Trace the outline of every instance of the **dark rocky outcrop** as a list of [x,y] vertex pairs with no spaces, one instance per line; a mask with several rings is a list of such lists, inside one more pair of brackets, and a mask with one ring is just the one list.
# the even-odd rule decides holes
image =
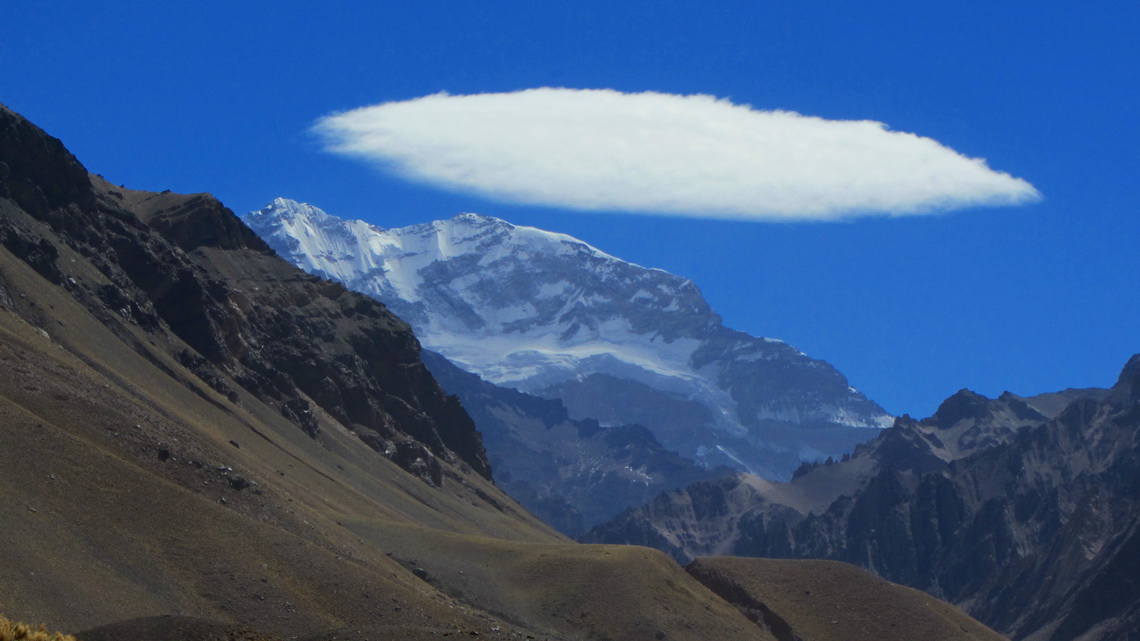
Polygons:
[[72,204],[82,207],[94,207],[95,197],[86,169],[68,152],[60,141],[28,123],[4,105],[0,105],[0,197],[11,199],[20,207],[34,216],[44,217],[52,210],[62,208]]

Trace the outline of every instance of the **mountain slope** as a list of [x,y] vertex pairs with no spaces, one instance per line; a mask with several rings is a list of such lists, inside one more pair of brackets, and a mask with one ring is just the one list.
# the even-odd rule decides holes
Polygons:
[[412,325],[424,345],[489,382],[563,400],[574,419],[603,418],[606,425],[635,424],[647,426],[664,446],[706,465],[726,464],[774,478],[787,478],[801,461],[842,454],[875,434],[870,429],[890,424],[886,412],[851,388],[839,371],[777,340],[757,338],[725,328],[691,281],[619,260],[573,238],[474,214],[390,231],[358,221],[342,221],[312,206],[279,199],[242,219],[291,263],[379,299]]
[[[971,637],[999,641],[1003,638],[955,608],[921,592],[882,580],[851,565],[830,561],[798,561],[717,557],[697,560],[686,567],[686,571],[736,606],[746,615],[769,628],[782,641],[809,639],[816,641],[873,641],[893,637],[929,641],[947,641]],[[860,598],[850,599],[851,592],[859,593]]]
[[[444,396],[418,357],[418,345],[405,326],[377,302],[309,276],[278,260],[212,197],[129,192],[89,175],[59,142],[0,106],[0,425],[0,565],[8,570],[0,584],[0,609],[23,620],[47,621],[74,630],[133,618],[179,613],[291,637],[351,626],[381,640],[476,632],[490,638],[644,637],[644,631],[668,629],[671,638],[698,638],[674,619],[730,637],[765,639],[761,631],[655,551],[634,556],[571,544],[523,510],[490,482],[477,434],[456,401]],[[582,572],[607,568],[614,591],[657,596],[672,614],[654,610],[614,614],[600,595],[571,583],[550,582],[541,601],[525,582],[552,559],[577,559]],[[453,582],[485,571],[489,559],[501,564],[501,580],[460,587]],[[595,613],[572,620],[554,615],[565,598]],[[435,575],[428,578],[419,565],[430,561]]]

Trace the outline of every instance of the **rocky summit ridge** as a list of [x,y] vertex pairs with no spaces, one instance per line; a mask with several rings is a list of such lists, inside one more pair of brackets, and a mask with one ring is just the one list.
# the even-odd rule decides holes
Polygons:
[[801,461],[840,455],[892,422],[886,412],[854,389],[836,369],[776,339],[755,337],[726,328],[690,280],[625,262],[572,237],[469,213],[445,220],[388,230],[362,222],[338,219],[310,205],[279,199],[242,219],[282,256],[311,273],[335,280],[381,301],[412,326],[423,345],[492,383],[564,401],[573,419],[597,419],[604,425],[640,424],[650,429],[663,445],[707,466],[728,465],[773,478],[787,478]]

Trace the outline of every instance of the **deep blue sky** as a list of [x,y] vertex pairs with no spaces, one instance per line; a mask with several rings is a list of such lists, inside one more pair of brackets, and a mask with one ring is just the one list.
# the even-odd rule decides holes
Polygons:
[[[837,366],[856,387],[894,413],[928,416],[943,398],[965,386],[992,397],[1006,389],[1022,394],[1111,384],[1128,356],[1140,350],[1139,188],[1140,2],[999,2],[630,2],[436,1],[293,3],[71,2],[10,0],[0,6],[0,100],[64,141],[89,169],[130,188],[214,193],[239,214],[260,207],[278,195],[309,202],[337,215],[395,227],[474,211],[573,235],[622,258],[692,278],[731,327],[784,340]],[[504,204],[400,182],[355,161],[324,153],[308,127],[330,112],[446,91],[455,94],[510,91],[543,86],[710,94],[761,109],[783,109],[831,119],[870,119],[925,136],[1034,184],[1045,200],[1022,207],[959,210],[937,216],[830,223],[753,223],[593,213]]]

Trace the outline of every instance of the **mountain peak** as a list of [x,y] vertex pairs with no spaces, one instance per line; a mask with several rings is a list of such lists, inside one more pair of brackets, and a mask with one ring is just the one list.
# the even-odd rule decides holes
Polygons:
[[1118,403],[1127,404],[1134,404],[1140,401],[1140,353],[1132,356],[1123,368],[1118,380],[1112,389],[1112,396]]
[[319,208],[309,204],[285,198],[278,197],[258,211],[251,212],[245,217],[248,223],[249,219],[262,221],[277,218],[287,221],[300,219],[315,223],[323,223],[340,220],[328,214]]
[[484,225],[499,225],[512,229],[516,226],[506,221],[495,217],[472,212],[463,212],[453,217],[451,220],[457,222],[461,222]]
[[[692,281],[661,270],[644,268],[606,253],[574,237],[468,212],[443,220],[390,230],[326,215],[318,222],[271,215],[264,209],[246,219],[281,255],[310,272],[343,282],[349,288],[376,297],[412,326],[423,345],[490,382],[549,397],[576,399],[567,405],[576,419],[608,417],[612,424],[644,424],[666,445],[710,465],[727,464],[744,467],[776,478],[789,476],[802,458],[837,456],[873,434],[849,427],[882,427],[891,422],[885,411],[849,387],[840,372],[779,341],[759,338],[726,328]],[[803,440],[791,443],[773,425],[813,427]],[[622,380],[617,387],[600,382]]]
[[989,411],[990,399],[968,389],[964,388],[942,402],[931,419],[940,427],[946,429],[967,418],[979,418]]
[[0,150],[5,160],[0,165],[0,198],[9,198],[28,212],[38,216],[71,204],[87,207],[95,206],[95,195],[87,170],[59,141],[15,112],[0,103]]

